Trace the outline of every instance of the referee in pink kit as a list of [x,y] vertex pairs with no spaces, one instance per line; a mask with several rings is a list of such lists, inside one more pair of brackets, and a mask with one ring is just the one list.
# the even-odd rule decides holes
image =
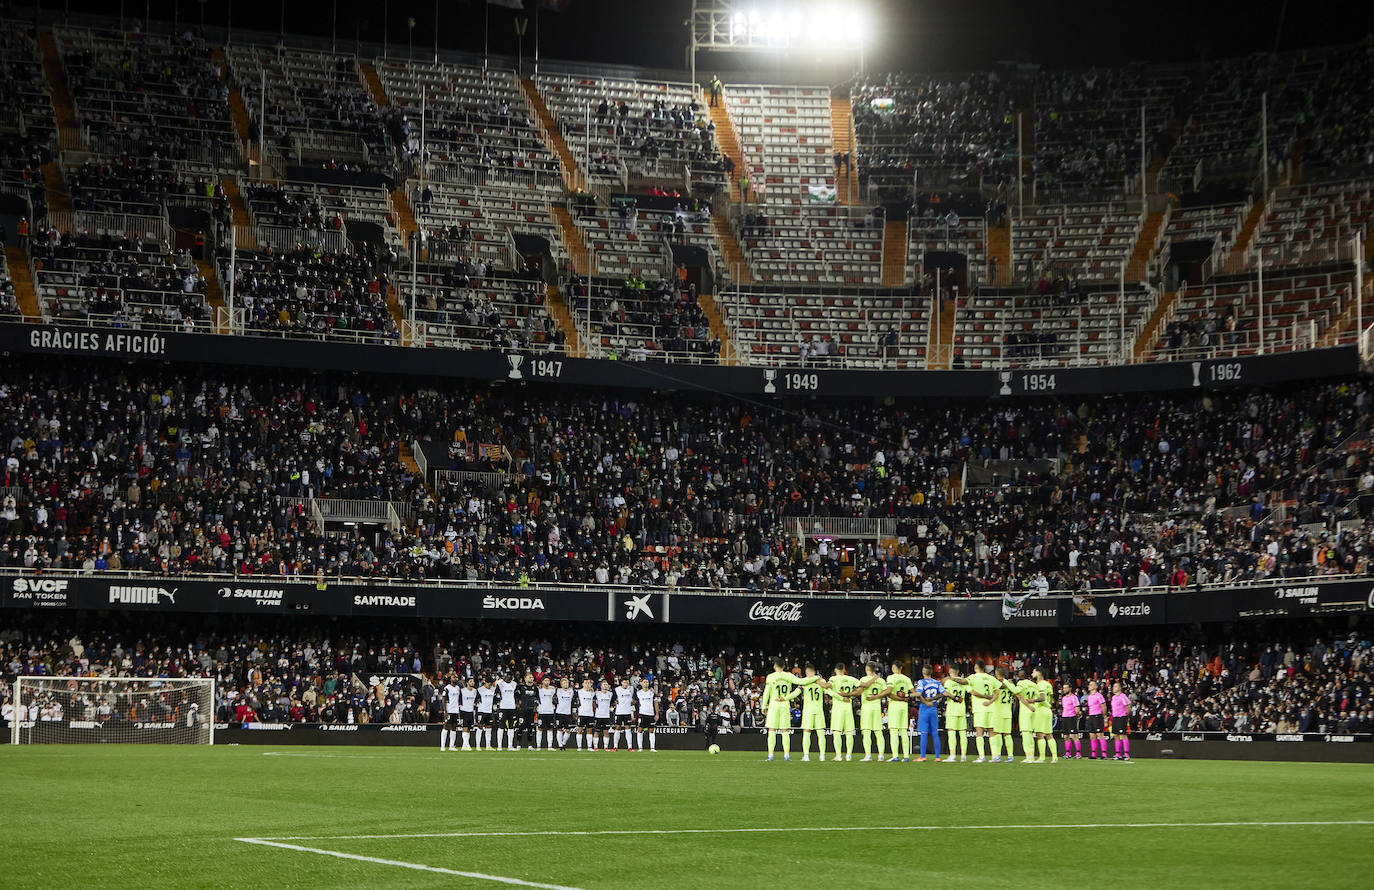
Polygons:
[[1128,719],[1130,715],[1131,705],[1130,699],[1124,694],[1121,684],[1118,682],[1113,685],[1113,694],[1110,702],[1111,718],[1111,732],[1115,742],[1115,751],[1113,759],[1126,761],[1130,760],[1128,729]]
[[1089,682],[1089,691],[1085,701],[1087,712],[1085,727],[1090,739],[1090,752],[1089,759],[1098,759],[1099,747],[1102,760],[1106,758],[1107,744],[1104,735],[1104,713],[1106,700],[1099,690],[1096,680]]
[[1066,682],[1063,686],[1061,701],[1060,731],[1064,739],[1064,748],[1065,758],[1074,757],[1082,760],[1081,734],[1078,727],[1080,702],[1079,698],[1074,692],[1072,687]]

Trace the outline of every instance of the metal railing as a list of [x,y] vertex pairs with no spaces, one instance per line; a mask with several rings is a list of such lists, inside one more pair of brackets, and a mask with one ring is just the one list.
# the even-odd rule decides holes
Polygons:
[[291,227],[254,223],[254,234],[260,248],[264,249],[270,247],[279,252],[296,250],[303,247],[315,248],[332,253],[348,253],[351,247],[344,231],[329,229]]
[[[665,586],[532,581],[521,586],[499,581],[340,575],[325,576],[331,581],[362,584],[374,587],[420,587],[457,590],[477,589],[498,591],[518,589],[525,597],[533,590],[554,594],[561,592],[632,592],[670,589]],[[966,601],[972,597],[1001,598],[1005,591],[995,590],[968,594],[894,595],[888,590],[839,590],[822,594],[790,590],[778,591],[679,585],[672,590],[702,594],[753,599],[815,600],[880,597],[888,599],[923,601],[935,600]],[[1089,595],[1131,592],[1137,594],[1190,596],[1196,591],[1243,590],[1282,584],[1286,586],[1304,586],[1365,577],[1347,573],[1321,575],[1281,576],[1224,583],[1191,584],[1187,589],[1166,585],[1095,589]],[[90,578],[94,577],[148,581],[206,580],[215,581],[239,577],[237,572],[189,572],[177,575],[135,570],[35,570],[0,566],[0,577]],[[258,573],[254,579],[281,578],[285,583],[317,584],[314,575]],[[1035,597],[1035,602],[1083,596],[1082,590],[1053,589]]]
[[422,447],[421,443],[418,439],[412,441],[411,446],[412,458],[416,463],[421,475],[422,479],[428,480],[429,476],[428,465],[428,458]]
[[309,514],[322,532],[327,522],[385,525],[393,530],[398,530],[409,523],[412,513],[410,505],[400,501],[376,500],[277,496],[278,507],[297,508]]
[[436,470],[435,475],[436,488],[441,490],[446,487],[458,487],[471,482],[477,482],[486,491],[493,492],[502,488],[508,478],[507,474],[497,471],[443,470]]
[[816,516],[794,517],[792,521],[797,538],[809,538],[883,539],[896,537],[897,520],[892,518]]
[[88,232],[94,235],[109,233],[135,239],[142,242],[171,243],[172,231],[164,209],[158,216],[87,211],[82,210],[64,211],[50,209],[48,215],[49,225],[60,232],[76,234]]

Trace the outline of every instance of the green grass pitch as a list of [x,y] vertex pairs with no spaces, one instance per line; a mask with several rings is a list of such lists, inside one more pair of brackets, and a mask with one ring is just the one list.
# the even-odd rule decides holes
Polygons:
[[[0,754],[6,841],[0,849],[0,887],[233,887],[490,887],[653,888],[907,885],[1060,888],[1068,886],[1367,887],[1374,869],[1374,768],[1361,765],[1163,761],[1044,764],[764,762],[758,754],[584,752],[442,753],[436,749],[101,746],[6,747]],[[238,838],[257,838],[302,849],[248,843]]]

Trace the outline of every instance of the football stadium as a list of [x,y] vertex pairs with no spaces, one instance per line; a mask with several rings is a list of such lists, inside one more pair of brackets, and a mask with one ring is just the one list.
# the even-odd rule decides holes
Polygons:
[[0,888],[519,887],[583,890],[840,885],[1363,887],[1374,870],[1374,158],[1374,7],[984,0],[299,0],[268,3],[0,1],[0,565]]

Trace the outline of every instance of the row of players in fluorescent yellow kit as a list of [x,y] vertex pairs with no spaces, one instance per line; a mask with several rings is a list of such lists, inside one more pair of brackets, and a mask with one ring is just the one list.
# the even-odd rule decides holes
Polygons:
[[[949,754],[943,761],[968,760],[965,740],[970,714],[979,757],[973,762],[985,762],[991,746],[991,762],[1013,762],[1013,705],[1019,703],[1017,722],[1023,749],[1023,763],[1059,762],[1054,716],[1055,689],[1038,668],[1013,681],[1002,666],[990,672],[977,662],[971,675],[963,676],[958,668],[951,665],[943,682],[932,678],[932,666],[924,665],[920,681],[913,681],[895,664],[890,675],[882,678],[879,664],[868,663],[864,678],[852,677],[842,663],[828,680],[817,675],[813,665],[807,664],[802,678],[786,670],[784,660],[775,659],[773,672],[767,677],[762,704],[769,738],[767,760],[772,761],[780,738],[785,760],[790,760],[793,700],[802,697],[801,724],[804,762],[810,760],[812,731],[819,738],[820,760],[825,761],[826,699],[831,699],[829,730],[836,760],[853,760],[854,730],[853,699],[860,700],[859,730],[863,739],[865,761],[884,759],[884,700],[887,704],[886,727],[892,754],[888,763],[911,760],[910,703],[918,705],[916,731],[920,739],[918,762],[925,761],[928,742],[933,744],[935,761],[941,760],[940,704],[943,700]],[[1067,685],[1060,701],[1063,710],[1059,727],[1066,739],[1066,758],[1072,741],[1077,741],[1080,704],[1088,710],[1084,728],[1090,734],[1094,758],[1100,745],[1105,760],[1108,734],[1117,736],[1117,760],[1130,760],[1126,733],[1130,702],[1117,683],[1110,703],[1093,682],[1082,702]],[[1109,705],[1113,719],[1110,726],[1105,722]]]

